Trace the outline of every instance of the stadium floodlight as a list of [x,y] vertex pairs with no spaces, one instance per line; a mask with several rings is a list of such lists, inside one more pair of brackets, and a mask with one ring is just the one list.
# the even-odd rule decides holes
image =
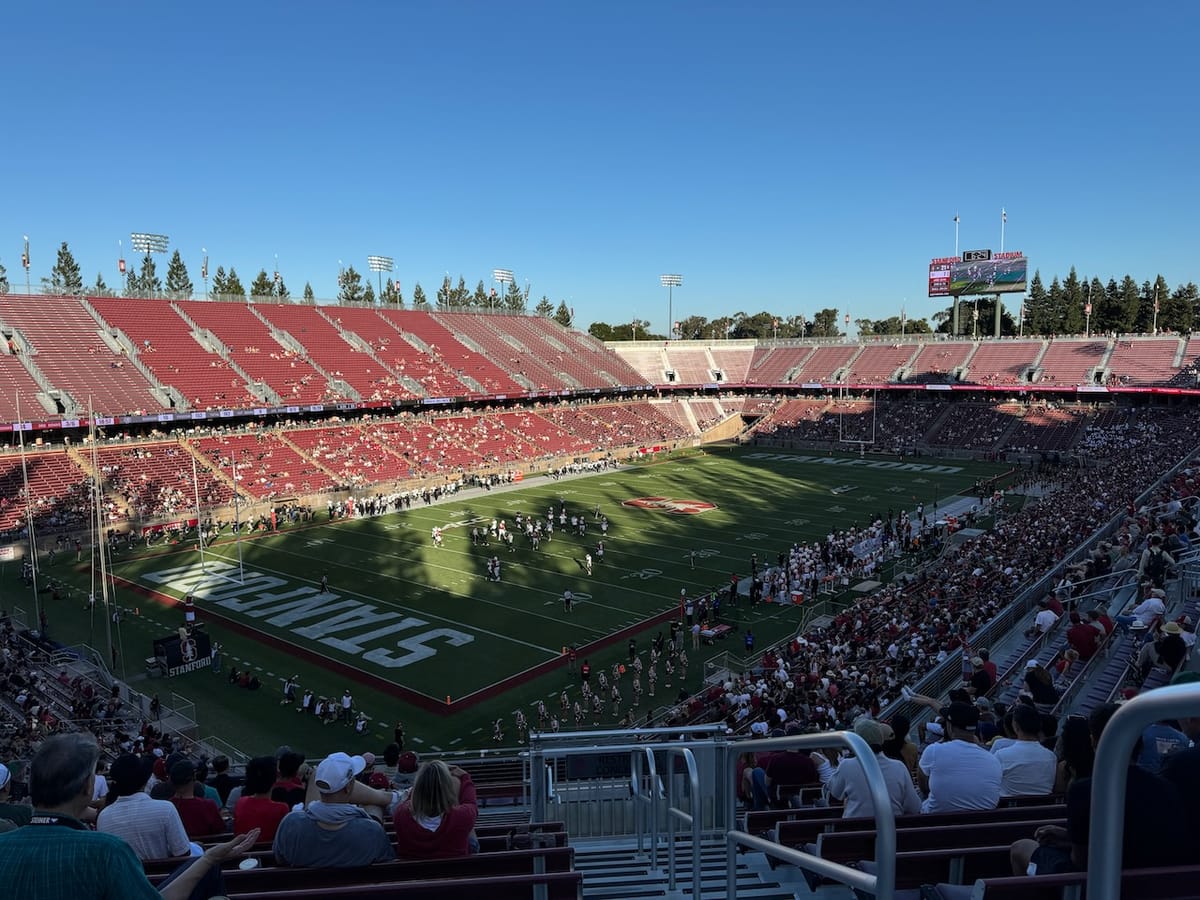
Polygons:
[[[169,243],[169,239],[166,235],[151,233],[131,233],[131,245],[134,250],[142,253],[146,262],[150,261],[152,253],[165,253]],[[150,285],[141,285],[143,290],[148,291]]]
[[660,278],[661,285],[667,287],[669,295],[668,312],[668,338],[672,337],[675,332],[673,317],[673,288],[676,286],[682,286],[682,274],[662,274]]
[[377,273],[379,292],[379,299],[382,303],[382,273],[386,272],[389,273],[393,272],[394,266],[394,259],[388,256],[374,255],[369,255],[367,259],[369,270]]
[[[500,268],[493,269],[493,281],[501,285],[515,283],[514,275],[512,270]],[[492,306],[494,310],[495,293],[493,293],[492,302]]]

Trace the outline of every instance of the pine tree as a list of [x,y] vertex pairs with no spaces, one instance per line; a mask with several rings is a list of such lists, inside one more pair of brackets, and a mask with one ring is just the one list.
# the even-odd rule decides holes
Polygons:
[[1039,270],[1036,270],[1030,285],[1028,298],[1026,302],[1026,320],[1028,324],[1028,333],[1033,334],[1044,334],[1049,330],[1048,325],[1050,317],[1048,297]]
[[56,261],[48,279],[43,279],[43,285],[51,292],[58,294],[81,295],[83,291],[83,282],[80,268],[69,249],[67,241],[63,241],[58,251]]
[[366,304],[374,306],[376,302],[376,294],[374,285],[367,279],[363,293],[362,301]]
[[1084,330],[1084,307],[1085,301],[1083,285],[1073,265],[1063,285],[1063,315],[1061,331],[1067,334],[1078,334]]
[[566,327],[570,327],[572,317],[569,309],[564,301],[561,300],[553,317],[558,323]]
[[1047,327],[1043,334],[1062,334],[1064,323],[1066,318],[1065,299],[1063,288],[1057,276],[1055,276],[1048,291],[1047,304],[1048,310]]
[[[526,308],[526,298],[524,293],[518,287],[515,282],[509,282],[505,293],[503,305],[506,310],[517,312],[523,312]],[[569,324],[570,314],[568,309],[567,314],[567,321],[563,324]],[[560,311],[565,308],[565,302]],[[559,318],[557,314],[555,318]]]
[[274,286],[272,281],[264,269],[261,269],[250,286],[250,297],[270,297],[273,293]]
[[212,280],[211,295],[219,297],[227,293],[228,282],[228,278],[223,266],[218,266]]
[[484,284],[483,280],[480,280],[471,298],[471,306],[478,308],[489,308],[491,304],[490,297]]
[[339,285],[338,302],[360,302],[363,298],[362,276],[350,264],[339,276]]
[[7,276],[6,268],[0,263],[0,295],[4,295],[8,293],[10,289],[10,285]]
[[156,266],[152,254],[148,253],[143,258],[140,272],[137,277],[138,287],[143,296],[149,296],[156,295],[162,291],[163,286],[161,281],[156,274]]
[[549,317],[553,316],[555,309],[554,305],[544,294],[541,299],[535,307],[535,312],[540,316],[545,317]]
[[194,294],[194,286],[190,278],[185,264],[178,249],[176,249],[169,262],[166,283],[166,288],[169,295],[178,299],[188,299]]
[[304,286],[303,295],[303,299],[306,303],[315,304],[315,295],[310,282],[306,281]]
[[1140,319],[1141,297],[1137,283],[1128,273],[1122,280],[1120,288],[1120,322],[1119,331],[1125,333],[1133,332],[1137,329]]
[[438,309],[443,311],[451,309],[452,305],[452,290],[450,276],[447,274],[437,292],[436,297],[436,305]]
[[231,296],[242,297],[246,297],[246,291],[236,272],[235,268],[231,267],[226,280],[226,288],[225,293]]
[[276,273],[273,285],[273,296],[281,300],[286,300],[290,298],[290,292],[280,274]]
[[413,295],[412,306],[414,310],[428,310],[429,304],[425,293],[419,282],[415,282],[413,290]]
[[95,296],[110,296],[110,291],[104,280],[102,273],[98,273],[93,289]]
[[1107,302],[1108,294],[1099,277],[1093,277],[1088,285],[1087,300],[1092,306],[1092,313],[1091,320],[1093,333],[1099,332],[1103,333],[1109,329],[1102,318],[1102,314],[1110,309]]
[[380,296],[381,303],[388,306],[403,307],[403,300],[398,286],[398,282],[389,278],[384,284],[382,293]]
[[458,283],[451,295],[451,303],[456,308],[468,308],[471,304],[471,294],[467,288],[464,277],[460,276]]

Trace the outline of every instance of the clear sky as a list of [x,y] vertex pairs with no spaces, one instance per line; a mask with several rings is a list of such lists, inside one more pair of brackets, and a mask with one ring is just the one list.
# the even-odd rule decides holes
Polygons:
[[444,273],[490,284],[493,267],[512,268],[519,283],[575,307],[577,325],[642,317],[665,331],[668,301],[659,274],[684,274],[674,297],[675,318],[767,309],[787,316],[831,305],[854,316],[929,315],[940,306],[925,296],[928,260],[954,251],[954,214],[961,214],[961,248],[999,248],[1000,208],[1008,209],[1006,248],[1024,250],[1046,278],[1076,265],[1082,274],[1196,281],[1200,246],[1200,105],[1196,57],[1200,3],[978,3],[440,2],[214,2],[20,3],[5,9],[3,171],[0,260],[19,289],[22,234],[31,236],[34,284],[49,271],[58,242],[68,240],[90,285],[99,271],[115,286],[118,246],[133,230],[167,233],[199,285],[201,250],[249,283],[258,269],[278,266],[294,295],[310,280],[319,298],[335,295],[339,259],[364,272],[368,253],[392,255],[406,300],[418,280],[431,298]]

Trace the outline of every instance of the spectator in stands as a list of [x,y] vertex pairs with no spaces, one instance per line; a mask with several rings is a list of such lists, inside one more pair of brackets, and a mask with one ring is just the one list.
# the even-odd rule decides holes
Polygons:
[[271,799],[287,804],[289,809],[305,801],[306,781],[312,770],[305,762],[303,755],[289,749],[278,755],[278,777],[271,790]]
[[[1122,869],[1190,864],[1195,860],[1188,840],[1187,817],[1182,800],[1171,783],[1136,766],[1131,759],[1128,769],[1124,805]],[[1048,825],[1038,828],[1032,839],[1023,839],[1012,844],[1010,857],[1014,874],[1049,874],[1086,870],[1092,795],[1091,777],[1077,779],[1067,791],[1066,808],[1067,827]],[[1108,704],[1093,710],[1088,722],[1092,746],[1097,746],[1104,728],[1118,708],[1117,704]],[[1134,758],[1140,750],[1140,746],[1134,746]]]
[[1115,620],[1117,626],[1127,629],[1136,624],[1141,628],[1149,628],[1165,614],[1165,590],[1158,588],[1153,588],[1142,602],[1125,610],[1123,614],[1117,616]]
[[12,782],[12,775],[7,766],[0,764],[0,820],[11,821],[14,827],[20,827],[30,824],[33,809],[27,805],[10,802]]
[[216,802],[207,797],[196,797],[196,766],[190,761],[185,759],[175,763],[171,770],[171,782],[176,791],[170,800],[177,810],[189,838],[196,839],[221,834],[226,830]]
[[1163,588],[1171,568],[1176,562],[1163,547],[1163,536],[1156,534],[1151,537],[1148,545],[1140,557],[1138,571],[1139,580],[1145,579],[1150,581],[1154,588]]
[[219,897],[225,893],[220,874],[220,863],[239,855],[258,838],[257,832],[208,849],[203,855],[175,873],[156,890],[147,879],[139,861],[127,843],[112,835],[88,830],[80,818],[92,801],[98,746],[90,734],[70,733],[51,737],[41,744],[30,765],[30,789],[36,813],[30,826],[0,836],[0,881],[10,897],[47,898],[147,900]]
[[1095,628],[1101,633],[1101,637],[1111,634],[1115,628],[1115,623],[1108,615],[1106,611],[1100,608],[1096,608],[1088,611],[1088,622],[1091,627]]
[[1002,766],[1001,797],[1038,796],[1050,794],[1054,786],[1058,762],[1054,752],[1041,745],[1041,716],[1033,707],[1018,703],[1012,710],[1012,724],[1017,740],[992,752]]
[[975,697],[984,697],[990,690],[995,682],[984,666],[984,661],[981,656],[977,655],[971,659],[973,670],[969,680],[969,687]]
[[97,818],[97,830],[121,838],[130,845],[137,857],[143,861],[187,856],[192,850],[177,808],[169,801],[152,799],[145,791],[148,773],[143,760],[132,754],[124,754],[115,760],[110,770],[111,789],[107,804]]
[[1171,621],[1162,625],[1160,634],[1157,640],[1144,642],[1140,650],[1136,662],[1138,675],[1143,681],[1155,665],[1163,665],[1174,673],[1183,662],[1189,651],[1182,637],[1183,629],[1179,622]]
[[271,800],[270,793],[277,776],[277,761],[273,756],[255,757],[247,763],[242,794],[234,807],[233,824],[234,834],[243,834],[255,828],[260,829],[260,839],[265,842],[273,841],[280,822],[290,811],[286,803]]
[[1191,741],[1178,727],[1178,722],[1172,720],[1153,723],[1145,728],[1140,739],[1141,751],[1136,758],[1139,766],[1149,772],[1158,773],[1164,763],[1170,756],[1189,748]]
[[403,859],[431,859],[464,856],[480,850],[473,831],[478,815],[475,788],[469,774],[457,766],[449,766],[441,760],[428,760],[419,770],[408,798],[396,808],[393,818],[395,829],[396,855]]
[[919,764],[919,780],[927,796],[922,805],[922,813],[996,808],[1000,797],[1002,770],[1000,762],[979,744],[975,731],[979,718],[978,709],[970,703],[954,700],[945,711],[946,741],[929,745],[922,754]]
[[1058,762],[1054,788],[1054,793],[1065,793],[1070,785],[1078,779],[1091,777],[1094,761],[1094,747],[1091,742],[1090,731],[1087,718],[1081,715],[1069,715],[1064,723],[1058,743]]
[[906,715],[897,714],[892,719],[889,725],[892,735],[890,739],[885,737],[884,746],[884,753],[890,758],[903,762],[911,776],[915,777],[918,770],[920,752],[915,744],[908,738],[911,727],[910,719]]
[[1050,601],[1044,598],[1038,601],[1039,610],[1035,617],[1033,625],[1026,633],[1027,637],[1044,634],[1053,628],[1059,617],[1050,606]]
[[229,760],[227,756],[221,755],[213,759],[212,763],[215,774],[212,787],[217,791],[220,805],[224,807],[227,803],[230,794],[235,785],[235,781],[229,774]]
[[[769,798],[770,805],[776,808],[788,808],[799,805],[796,799],[800,788],[808,786],[819,786],[821,782],[816,765],[809,752],[796,749],[789,749],[784,751],[771,754],[762,768],[762,783]],[[771,735],[781,737],[787,734],[799,734],[799,727],[793,726],[785,732],[779,729],[773,731]],[[757,789],[759,777],[756,769],[755,778]]]
[[351,868],[394,859],[395,854],[379,819],[374,818],[365,807],[389,805],[396,799],[392,794],[369,788],[354,779],[365,769],[365,758],[339,752],[326,757],[308,777],[303,808],[288,813],[279,824],[273,844],[274,855],[280,865],[315,867]]
[[1025,671],[1023,677],[1024,687],[1021,693],[1031,698],[1034,704],[1042,711],[1049,711],[1057,701],[1058,693],[1053,684],[1053,679],[1049,671],[1035,659],[1029,659],[1026,663]]
[[996,664],[990,660],[990,653],[988,649],[979,649],[978,654],[979,658],[983,660],[983,669],[987,672],[991,679],[993,686],[998,678],[998,670]]
[[1078,611],[1072,610],[1069,614],[1070,627],[1067,632],[1067,642],[1078,654],[1080,659],[1086,661],[1092,658],[1098,649],[1101,638],[1100,632],[1090,624],[1084,623]]
[[[853,729],[871,748],[876,756],[891,803],[893,815],[909,815],[920,813],[921,802],[916,792],[911,775],[905,764],[884,754],[884,744],[895,737],[889,726],[861,716],[854,724]],[[840,762],[828,785],[829,798],[844,803],[843,817],[873,817],[875,813],[874,803],[868,787],[863,764],[857,757],[849,756]]]

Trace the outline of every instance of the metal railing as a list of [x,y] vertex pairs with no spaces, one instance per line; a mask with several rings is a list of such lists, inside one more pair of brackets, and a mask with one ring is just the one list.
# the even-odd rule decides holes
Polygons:
[[[879,900],[893,900],[895,887],[896,827],[891,802],[877,758],[863,739],[853,732],[834,732],[822,734],[804,735],[739,742],[737,752],[775,751],[828,748],[836,745],[851,750],[862,764],[874,808],[876,829],[875,848],[876,873],[871,874],[732,828],[726,832],[726,899],[737,900],[737,849],[740,845],[802,868],[874,896]],[[733,784],[737,756],[729,753],[724,770],[724,783]],[[732,823],[736,814],[736,796],[731,792],[726,795],[726,821]]]
[[692,843],[692,897],[698,900],[701,896],[701,838],[702,824],[699,804],[700,792],[698,772],[694,755],[691,749],[684,747],[673,747],[668,750],[668,759],[672,764],[676,758],[683,758],[686,767],[689,787],[690,813],[676,806],[676,780],[672,766],[668,780],[667,816],[666,831],[668,850],[668,891],[676,890],[676,857],[675,822],[679,821],[691,827]]
[[1088,846],[1087,887],[1090,900],[1120,900],[1123,858],[1124,812],[1129,762],[1133,748],[1146,726],[1160,720],[1194,716],[1200,713],[1200,684],[1187,684],[1161,688],[1139,695],[1118,709],[1106,725],[1097,748],[1091,786],[1091,827]]

